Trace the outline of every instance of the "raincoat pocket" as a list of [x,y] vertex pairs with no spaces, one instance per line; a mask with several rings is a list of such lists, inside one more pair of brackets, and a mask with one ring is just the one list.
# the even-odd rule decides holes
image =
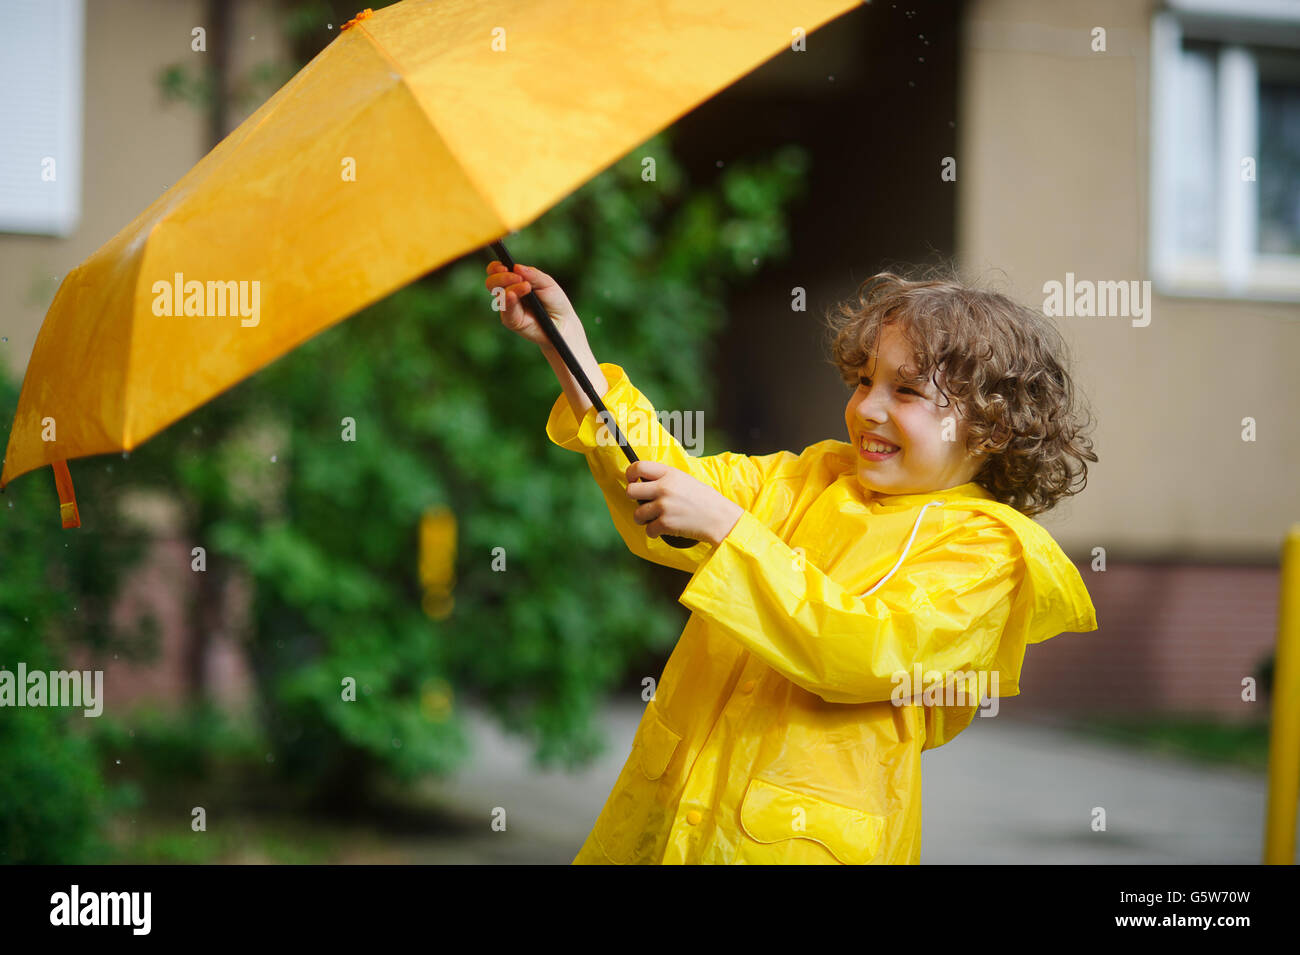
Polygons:
[[641,864],[658,862],[662,851],[662,842],[672,822],[673,812],[664,788],[670,780],[662,779],[677,750],[682,737],[663,722],[656,707],[650,702],[628,758],[611,794],[595,824],[592,835],[596,844],[609,861],[616,864]]
[[839,862],[846,864],[867,864],[877,855],[885,826],[884,817],[790,790],[760,778],[752,778],[741,805],[741,825],[746,835],[757,842],[778,845],[785,842],[787,850],[772,858],[772,862],[813,862],[818,858],[798,850],[810,842],[819,844]]
[[644,730],[643,738],[640,742],[640,751],[639,765],[647,778],[653,780],[658,779],[665,771],[682,738],[659,719],[657,711],[652,710]]

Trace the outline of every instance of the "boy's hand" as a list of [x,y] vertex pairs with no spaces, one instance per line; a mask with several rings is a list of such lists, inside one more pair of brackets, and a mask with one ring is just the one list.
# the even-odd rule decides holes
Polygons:
[[[566,294],[550,276],[534,268],[516,263],[514,271],[508,271],[501,262],[495,260],[487,266],[486,288],[493,293],[493,308],[501,311],[501,321],[505,327],[547,350],[554,350],[554,346],[531,312],[522,305],[521,298],[531,291],[535,292],[566,343],[585,338],[585,331]],[[500,287],[504,293],[494,292]]]
[[637,523],[645,525],[649,536],[657,537],[663,534],[678,535],[719,545],[745,512],[741,507],[712,488],[679,469],[654,460],[639,460],[629,466],[626,472],[628,483],[626,492],[630,498],[643,502],[635,509],[633,516]]

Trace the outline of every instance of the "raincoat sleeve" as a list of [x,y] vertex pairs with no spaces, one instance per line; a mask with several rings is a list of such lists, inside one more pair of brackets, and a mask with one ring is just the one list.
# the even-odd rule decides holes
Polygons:
[[911,697],[912,693],[896,695],[902,673],[914,682],[915,671],[948,674],[993,666],[1018,587],[1026,574],[1016,534],[993,518],[976,514],[931,545],[909,554],[895,574],[869,596],[857,596],[804,560],[754,515],[746,513],[700,566],[679,599],[683,605],[727,633],[791,681],[831,703],[861,703]]
[[[763,485],[779,472],[794,465],[799,458],[789,451],[753,456],[731,452],[699,457],[690,455],[668,429],[659,424],[657,411],[629,380],[623,368],[613,363],[599,364],[610,388],[601,398],[639,459],[659,461],[682,470],[747,510],[753,506]],[[645,527],[636,523],[632,515],[638,504],[626,495],[628,459],[591,406],[581,422],[577,421],[566,395],[562,393],[553,405],[545,428],[549,439],[557,446],[584,454],[590,469],[602,492],[616,527],[631,552],[652,562],[693,572],[715,547],[704,541],[689,549],[677,549],[646,533]]]

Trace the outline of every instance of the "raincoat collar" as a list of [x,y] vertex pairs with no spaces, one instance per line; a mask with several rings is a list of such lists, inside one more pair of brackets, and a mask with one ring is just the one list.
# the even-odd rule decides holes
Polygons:
[[889,494],[875,493],[867,500],[865,490],[858,486],[866,503],[888,507],[901,506],[917,506],[933,500],[947,501],[964,498],[975,498],[983,500],[996,500],[991,492],[974,482],[969,482],[949,488],[933,491],[899,494]]

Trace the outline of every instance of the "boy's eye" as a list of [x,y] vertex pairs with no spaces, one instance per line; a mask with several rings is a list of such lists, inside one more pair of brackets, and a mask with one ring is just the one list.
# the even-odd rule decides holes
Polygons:
[[[921,393],[907,386],[899,387],[899,391],[922,397]],[[870,388],[871,382],[869,378],[865,376],[859,377],[859,382],[862,387]]]

